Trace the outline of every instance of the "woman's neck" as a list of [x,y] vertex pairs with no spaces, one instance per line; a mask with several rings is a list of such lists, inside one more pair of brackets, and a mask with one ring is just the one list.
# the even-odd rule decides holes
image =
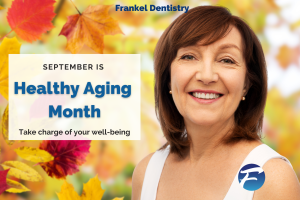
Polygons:
[[208,126],[202,126],[186,123],[186,128],[190,142],[190,146],[187,158],[190,160],[191,164],[197,164],[201,160],[205,160],[206,158],[210,158],[214,155],[220,156],[220,153],[224,154],[224,152],[229,154],[228,148],[229,146],[224,144],[223,140],[231,131],[234,125],[234,119],[230,117],[230,119],[222,123],[215,124]]

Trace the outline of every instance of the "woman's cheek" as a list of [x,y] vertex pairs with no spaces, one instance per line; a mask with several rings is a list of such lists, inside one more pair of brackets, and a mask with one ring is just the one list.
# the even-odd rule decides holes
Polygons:
[[172,94],[171,94],[173,98],[173,100],[177,108],[181,115],[182,113],[182,96],[181,92],[183,88],[184,87],[180,84],[182,84],[182,80],[181,82],[179,78],[179,80],[174,80],[177,78],[175,78],[176,76],[175,75],[173,79],[172,90]]
[[188,71],[180,70],[176,70],[174,69],[171,74],[171,80],[172,96],[175,104],[180,114],[184,116],[184,109],[187,98],[188,93],[186,91],[186,87],[188,86],[190,79],[190,73],[186,72]]
[[234,69],[227,70],[226,72],[225,70],[221,73],[219,73],[220,77],[228,91],[228,93],[237,97],[238,100],[240,95],[242,95],[243,87],[244,87],[245,75],[244,70],[238,69],[240,70]]

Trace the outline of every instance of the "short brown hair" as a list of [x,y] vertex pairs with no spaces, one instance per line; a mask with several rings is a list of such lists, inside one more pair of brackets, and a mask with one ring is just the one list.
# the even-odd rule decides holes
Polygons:
[[267,79],[266,64],[263,51],[260,43],[254,32],[251,29],[241,18],[232,15],[227,8],[216,6],[198,6],[181,15],[175,20],[171,24],[164,32],[158,42],[154,54],[155,88],[155,100],[156,114],[159,120],[164,134],[168,142],[160,149],[164,149],[168,145],[170,145],[170,151],[182,157],[183,149],[189,146],[189,141],[187,135],[183,118],[177,109],[169,92],[170,74],[170,67],[172,62],[175,58],[179,49],[180,48],[194,45],[201,40],[205,39],[204,45],[208,45],[213,43],[226,35],[231,25],[235,26],[239,31],[243,39],[243,54],[246,64],[247,69],[245,83],[247,87],[247,95],[245,101],[241,101],[237,109],[234,114],[235,120],[235,126],[229,136],[224,139],[226,144],[239,141],[243,139],[250,140],[259,140],[263,121],[263,113],[265,105],[267,93]]

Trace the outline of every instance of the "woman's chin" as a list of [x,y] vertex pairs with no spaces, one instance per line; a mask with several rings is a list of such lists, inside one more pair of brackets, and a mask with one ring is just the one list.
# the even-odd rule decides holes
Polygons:
[[216,119],[207,117],[208,118],[196,119],[191,121],[194,125],[199,126],[205,127],[212,126],[219,124],[221,120]]
[[192,115],[189,117],[184,117],[185,119],[184,121],[187,126],[189,125],[203,127],[208,127],[215,126],[224,127],[224,125],[232,122],[233,120],[234,122],[234,117],[226,116],[220,116],[216,114],[206,114],[208,113],[201,115],[195,115],[197,116]]

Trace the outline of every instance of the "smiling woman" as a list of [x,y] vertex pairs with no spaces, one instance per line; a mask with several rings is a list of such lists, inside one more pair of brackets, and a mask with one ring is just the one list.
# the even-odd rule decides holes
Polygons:
[[236,16],[232,16],[226,8],[213,6],[201,6],[192,9],[187,13],[180,16],[169,26],[161,37],[156,47],[155,54],[155,99],[158,117],[167,142],[161,149],[143,159],[137,166],[133,175],[132,200],[193,199],[236,200],[277,200],[286,199],[293,200],[300,199],[300,186],[295,174],[288,160],[260,141],[260,136],[267,93],[267,76],[265,59],[261,45],[255,34],[245,22]]
[[192,46],[185,47],[179,49],[175,58],[171,64],[171,87],[173,99],[176,107],[183,118],[185,126],[197,128],[200,126],[215,126],[224,125],[224,121],[227,121],[226,126],[234,126],[234,113],[238,106],[241,100],[246,94],[246,85],[240,83],[244,83],[247,69],[243,58],[242,45],[242,39],[238,30],[234,27],[230,27],[229,32],[226,36],[210,45],[204,46],[199,43]]

